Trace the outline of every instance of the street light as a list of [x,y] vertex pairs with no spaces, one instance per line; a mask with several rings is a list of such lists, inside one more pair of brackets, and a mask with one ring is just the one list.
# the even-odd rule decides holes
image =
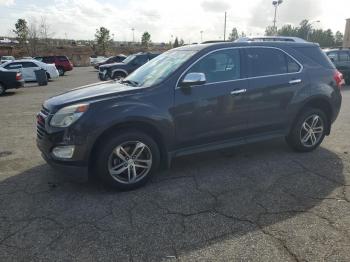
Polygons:
[[316,23],[320,23],[320,20],[316,20],[316,21],[311,22],[309,26],[309,28],[307,34],[307,41],[309,41],[310,34],[312,29],[312,25]]
[[279,0],[277,1],[273,1],[272,3],[275,8],[274,18],[273,23],[274,23],[274,27],[275,31],[277,31],[276,24],[277,20],[276,22],[277,12],[277,10],[278,6],[282,4],[283,2],[283,0]]
[[135,40],[134,34],[135,28],[131,28],[133,36],[133,42],[134,44]]
[[201,30],[200,32],[201,36],[201,44],[203,41],[203,32],[205,31]]

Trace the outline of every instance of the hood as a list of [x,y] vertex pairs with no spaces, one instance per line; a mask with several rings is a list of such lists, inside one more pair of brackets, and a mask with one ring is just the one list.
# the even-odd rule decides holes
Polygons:
[[116,62],[118,63],[114,63],[102,65],[101,64],[100,69],[106,68],[105,69],[113,67],[116,67],[121,68],[125,66],[125,64],[121,62]]
[[59,95],[53,97],[45,101],[44,107],[50,110],[50,111],[55,110],[56,107],[61,107],[66,105],[84,102],[86,101],[99,99],[113,94],[117,95],[135,90],[142,89],[142,87],[137,87],[127,86],[116,82],[112,80],[107,82],[98,83],[80,87]]

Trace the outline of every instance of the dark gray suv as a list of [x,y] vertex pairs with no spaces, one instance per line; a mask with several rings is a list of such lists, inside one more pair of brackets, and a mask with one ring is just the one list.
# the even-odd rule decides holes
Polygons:
[[47,100],[37,118],[37,144],[47,162],[57,167],[83,168],[100,177],[105,183],[119,189],[132,189],[144,184],[161,165],[169,166],[172,158],[204,151],[213,150],[280,137],[285,137],[288,144],[297,151],[304,152],[312,151],[320,145],[326,135],[330,134],[332,124],[338,115],[341,104],[341,87],[344,83],[343,77],[317,45],[310,43],[276,42],[241,42],[239,43],[218,43],[187,46],[171,50],[155,58],[138,69],[123,80],[105,82],[75,89]]

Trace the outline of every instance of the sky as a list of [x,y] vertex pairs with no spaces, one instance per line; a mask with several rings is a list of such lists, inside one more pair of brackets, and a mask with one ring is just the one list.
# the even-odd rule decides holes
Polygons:
[[[200,31],[203,31],[203,40],[214,40],[223,39],[224,25],[224,12],[227,11],[227,35],[235,26],[239,32],[243,31],[248,35],[263,35],[266,27],[272,25],[274,10],[271,0],[158,0],[28,0],[0,0],[0,36],[14,36],[12,30],[17,19],[24,18],[28,21],[39,21],[44,17],[54,38],[82,39],[93,39],[96,29],[102,26],[108,28],[116,41],[131,41],[133,37],[132,29],[134,27],[135,41],[139,41],[143,32],[148,31],[153,42],[169,42],[176,37],[181,38],[187,43],[201,41]],[[345,19],[350,17],[350,0],[285,0],[278,8],[277,19],[277,26],[280,27],[285,24],[299,25],[300,20],[321,21],[314,24],[315,28],[330,29],[344,33]]]

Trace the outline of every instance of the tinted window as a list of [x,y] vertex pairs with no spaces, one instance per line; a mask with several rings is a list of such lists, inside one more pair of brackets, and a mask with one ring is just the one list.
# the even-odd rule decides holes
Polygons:
[[18,62],[14,63],[12,63],[5,66],[6,69],[15,69],[23,66],[22,65],[22,64]]
[[42,62],[47,63],[54,63],[55,61],[54,57],[44,57],[42,61]]
[[31,62],[23,62],[21,63],[23,68],[27,68],[38,67],[35,63]]
[[[329,59],[325,53],[318,47],[293,47],[293,49],[299,53],[298,56],[301,55],[305,57],[315,64],[315,63],[322,66],[326,68],[330,68],[334,69],[335,68],[333,64]],[[304,57],[303,60],[305,59]],[[307,62],[306,60],[305,63]]]
[[58,56],[58,60],[64,62],[64,61],[68,61],[68,58],[64,56]]
[[203,73],[206,75],[207,83],[226,81],[232,80],[239,79],[241,74],[240,69],[241,69],[240,64],[240,51],[237,49],[231,49],[225,50],[215,52],[208,55],[202,59],[192,66],[188,73],[194,72]]
[[136,64],[141,65],[145,64],[148,60],[148,56],[147,56],[141,55],[143,56],[137,56],[135,60],[134,61]]
[[250,76],[254,77],[271,75],[282,74],[288,73],[288,68],[285,53],[282,52],[276,49],[268,48],[248,48],[246,49],[248,56],[248,65],[250,70]]
[[287,63],[288,74],[289,73],[294,73],[299,72],[301,68],[299,64],[293,59],[290,56],[286,55]]
[[338,52],[331,52],[327,53],[327,56],[333,61],[338,61]]
[[345,51],[341,51],[340,53],[339,51],[339,61],[343,62],[347,62],[350,61],[350,59],[349,52]]

